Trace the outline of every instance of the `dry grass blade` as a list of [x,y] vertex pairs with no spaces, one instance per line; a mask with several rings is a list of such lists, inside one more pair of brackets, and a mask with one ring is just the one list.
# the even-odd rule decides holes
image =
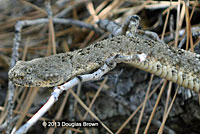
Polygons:
[[94,31],[91,31],[88,35],[83,43],[81,43],[80,48],[84,48],[88,43],[90,40],[90,38],[91,40],[95,33]]
[[155,104],[150,116],[147,124],[144,132],[146,134],[148,133],[148,130],[152,121],[153,117],[155,114],[156,109],[159,103],[164,90],[167,82],[167,80],[165,80],[160,91]]
[[[80,96],[81,88],[82,84],[80,84],[82,83],[78,84],[77,90],[77,94],[76,92],[77,96],[81,97]],[[74,105],[73,115],[74,114],[75,114],[76,109],[77,111],[77,107],[78,103],[77,100],[75,100],[73,105]]]
[[[63,100],[61,105],[54,119],[57,120],[59,120],[61,117],[65,106],[68,98],[69,97],[69,93],[71,92],[67,91],[66,96],[65,94],[64,100]],[[50,127],[47,133],[49,134],[53,134],[55,130],[55,129],[53,126],[51,129]]]
[[67,134],[71,133],[71,131],[78,133],[83,133],[83,131],[79,129],[72,128],[68,127],[66,127],[66,129],[65,134]]
[[53,17],[52,19],[53,15],[53,14],[51,10],[51,5],[49,1],[48,1],[46,5],[47,10],[48,14],[49,22],[49,36],[48,43],[49,47],[48,45],[49,50],[48,48],[49,51],[47,52],[47,56],[51,55],[51,49],[50,51],[52,45],[53,50],[53,54],[56,54],[56,46],[55,37],[55,33],[53,23]]
[[116,8],[120,6],[121,3],[122,5],[123,1],[119,0],[114,0],[116,1],[113,1],[110,5],[103,9],[103,11],[101,11],[101,14],[100,12],[98,16],[102,19],[105,19],[110,13],[110,11],[114,8]]
[[179,86],[176,88],[176,91],[174,95],[170,105],[167,111],[166,115],[165,115],[160,128],[158,132],[158,134],[162,134],[163,132],[164,126],[170,111],[172,107],[175,100],[176,96],[178,92]]
[[22,111],[21,112],[20,111],[21,115],[15,126],[13,130],[17,130],[19,127],[20,126],[22,125],[23,121],[26,116],[26,115],[30,108],[34,100],[35,96],[36,96],[39,89],[40,88],[30,88],[28,93],[24,102],[26,102],[26,103],[22,105],[25,107],[21,107]]
[[[164,110],[164,114],[163,117],[166,115],[167,112],[168,106],[169,105],[170,95],[171,95],[171,90],[172,90],[172,82],[169,82],[168,92],[167,92],[167,99],[166,99],[166,103],[165,103],[165,110]],[[163,119],[165,119],[163,118]]]
[[175,44],[176,48],[178,44],[179,30],[179,21],[180,17],[179,19],[180,12],[180,8],[181,0],[178,0],[177,14],[176,25],[176,29],[175,40]]
[[24,49],[22,60],[25,61],[25,59],[27,55],[28,47],[29,42],[30,44],[30,38],[28,36],[26,43],[25,42],[26,46],[25,44]]
[[194,46],[192,36],[191,27],[190,20],[190,16],[191,18],[193,17],[189,15],[189,10],[187,5],[190,4],[185,2],[184,6],[185,4],[186,13],[185,11],[186,17],[186,24],[187,38],[186,46],[186,50],[188,50],[189,44],[190,43],[191,52],[192,50],[194,53]]
[[161,37],[161,40],[163,40],[165,33],[168,21],[170,12],[170,8],[168,8],[167,13],[167,14],[164,25]]
[[[26,100],[27,95],[29,91],[29,88],[24,88],[23,90],[21,89],[17,91],[16,91],[14,100],[16,100],[17,104],[15,110],[21,111],[20,110],[20,109],[24,101],[25,100]],[[21,95],[19,100],[17,99],[22,92],[22,95]]]
[[35,9],[39,11],[45,15],[47,15],[46,11],[43,9],[29,2],[24,0],[20,0],[21,2],[29,6],[30,6]]
[[144,100],[142,109],[138,120],[137,126],[135,132],[135,134],[138,134],[140,125],[142,120],[142,117],[144,113],[144,108],[145,110],[146,103],[148,99],[148,97],[151,87],[154,76],[152,73],[151,77],[148,87],[147,91],[145,95],[145,99]]
[[[100,86],[94,96],[90,104],[89,105],[89,109],[91,109],[95,101],[99,95],[105,84],[108,78],[106,76],[105,78],[101,84],[100,85]],[[86,112],[82,118],[81,119],[82,121],[86,119],[88,115],[89,112],[87,110]],[[80,112],[79,115],[80,117]],[[76,133],[75,132],[75,134],[76,134]]]
[[[22,113],[17,110],[15,110],[13,111],[15,115],[16,114],[17,115]],[[33,116],[33,114],[28,113],[26,114],[26,117],[32,117]],[[41,121],[43,121],[43,120],[48,120],[49,121],[49,119],[48,118],[44,118],[44,117],[40,118]],[[5,111],[5,108],[0,106],[0,111]],[[1,116],[1,117],[3,117]],[[2,119],[2,118],[1,119]]]
[[53,50],[53,54],[56,54],[56,48],[55,35],[55,31],[54,30],[52,17],[50,17],[49,20],[49,45],[52,45]]
[[73,91],[74,90],[69,90],[71,93],[83,108],[95,119],[110,133],[113,134],[113,133],[100,119],[87,107],[84,103]]
[[[129,117],[121,126],[116,132],[116,134],[119,134],[128,123],[136,114],[140,109],[143,105],[143,103],[141,103],[137,108]],[[149,99],[157,90],[164,81],[163,79],[159,84],[160,85],[157,85],[149,95],[147,99]]]
[[181,27],[182,27],[185,16],[185,12],[186,10],[184,4],[184,2],[181,2],[182,7],[180,12],[179,19],[179,23],[178,21],[179,25],[178,23],[179,31]]
[[96,16],[96,11],[95,11],[93,3],[91,1],[86,4],[88,5],[86,5],[89,12],[93,18],[93,22],[97,22],[99,19],[97,15]]
[[[89,105],[89,109],[91,109],[95,101],[99,95],[105,84],[108,78],[109,77],[105,77],[105,78],[98,89],[93,98],[90,104]],[[88,111],[84,114],[83,119],[83,120],[86,119],[87,115],[88,115]]]

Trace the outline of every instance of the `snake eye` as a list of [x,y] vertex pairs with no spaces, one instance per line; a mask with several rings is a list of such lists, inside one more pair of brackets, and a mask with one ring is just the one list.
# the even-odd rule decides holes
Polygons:
[[26,70],[27,74],[31,74],[32,72],[32,68],[26,68]]

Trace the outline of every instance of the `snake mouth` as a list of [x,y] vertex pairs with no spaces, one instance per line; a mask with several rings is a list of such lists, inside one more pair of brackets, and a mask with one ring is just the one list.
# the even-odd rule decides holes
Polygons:
[[29,81],[28,82],[22,81],[17,81],[13,80],[13,82],[16,86],[25,87],[40,87],[40,84],[34,83],[33,85],[33,82]]
[[27,87],[31,87],[33,84],[33,82],[29,80],[28,82],[27,77],[18,75],[19,76],[11,77],[13,76],[9,76],[9,80],[13,82],[13,84],[15,84],[17,86]]
[[22,84],[24,80],[24,76],[18,76],[12,77],[10,74],[9,76],[9,80],[13,82],[15,85],[19,86],[23,86],[23,84]]
[[17,76],[13,77],[9,77],[9,80],[13,82],[13,84],[17,85],[15,86],[28,87],[52,87],[60,85],[63,83],[63,80],[57,77],[58,78],[54,79],[56,78],[47,80],[38,79],[40,78],[34,80],[28,77],[22,76]]
[[13,79],[9,79],[17,86],[24,86],[24,85],[23,81],[20,80],[19,82],[19,78],[15,79],[16,78],[11,78]]
[[24,80],[24,76],[18,76],[14,79],[20,80],[18,81],[23,81]]

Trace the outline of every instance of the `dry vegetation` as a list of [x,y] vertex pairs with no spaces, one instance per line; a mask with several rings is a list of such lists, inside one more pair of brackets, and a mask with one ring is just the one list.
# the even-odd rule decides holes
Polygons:
[[[134,14],[138,14],[141,18],[140,28],[146,30],[154,31],[159,34],[160,38],[170,45],[180,46],[182,43],[182,48],[200,53],[198,36],[194,34],[199,33],[200,11],[200,4],[198,1],[180,0],[175,2],[161,1],[117,0],[60,0],[56,1],[26,0],[1,0],[0,3],[0,133],[6,133],[6,121],[8,112],[6,110],[8,103],[8,77],[7,73],[9,69],[15,32],[15,25],[17,21],[26,20],[33,20],[41,18],[49,18],[48,23],[39,24],[23,27],[22,32],[22,38],[19,48],[19,60],[29,60],[40,57],[43,57],[57,53],[72,51],[76,49],[82,48],[90,44],[109,37],[109,32],[97,32],[91,29],[78,26],[80,24],[65,24],[53,23],[52,16],[61,18],[78,20],[93,25],[98,29],[96,22],[100,19],[107,19],[114,20],[118,23],[122,23],[127,17]],[[176,85],[144,72],[124,65],[119,65],[117,68],[104,77],[101,81],[84,83],[63,94],[59,99],[57,103],[29,130],[28,134],[40,133],[41,134],[51,134],[56,133],[60,134],[77,133],[95,134],[102,133],[108,133],[103,126],[95,127],[49,127],[45,128],[41,125],[43,121],[54,121],[77,122],[82,121],[95,122],[92,115],[88,114],[84,107],[85,103],[91,110],[113,133],[120,134],[140,133],[177,134],[196,134],[200,133],[200,108],[198,102],[198,95],[182,87],[178,89]],[[52,89],[42,88],[28,88],[16,87],[14,91],[14,112],[11,126],[18,129],[23,124],[42,106],[51,94]]]

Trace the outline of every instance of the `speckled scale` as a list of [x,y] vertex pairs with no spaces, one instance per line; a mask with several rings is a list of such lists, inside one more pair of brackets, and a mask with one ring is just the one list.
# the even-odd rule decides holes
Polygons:
[[145,53],[147,56],[146,60],[142,62],[136,60],[124,61],[121,62],[127,63],[135,67],[146,71],[161,77],[165,78],[183,86],[191,89],[199,93],[200,86],[200,82],[199,78],[200,74],[200,55],[187,51],[169,46],[163,43],[158,42],[149,38],[145,38],[142,36],[137,34],[133,37],[121,36],[117,36],[110,39],[106,39],[91,45],[85,48],[70,52],[58,54],[43,58],[34,59],[26,62],[20,61],[9,71],[9,79],[13,81],[17,85],[26,86],[30,86],[51,87],[59,85],[76,76],[80,74],[85,74],[93,71],[97,69],[103,65],[107,59],[118,54],[119,55],[125,55],[123,56]]

